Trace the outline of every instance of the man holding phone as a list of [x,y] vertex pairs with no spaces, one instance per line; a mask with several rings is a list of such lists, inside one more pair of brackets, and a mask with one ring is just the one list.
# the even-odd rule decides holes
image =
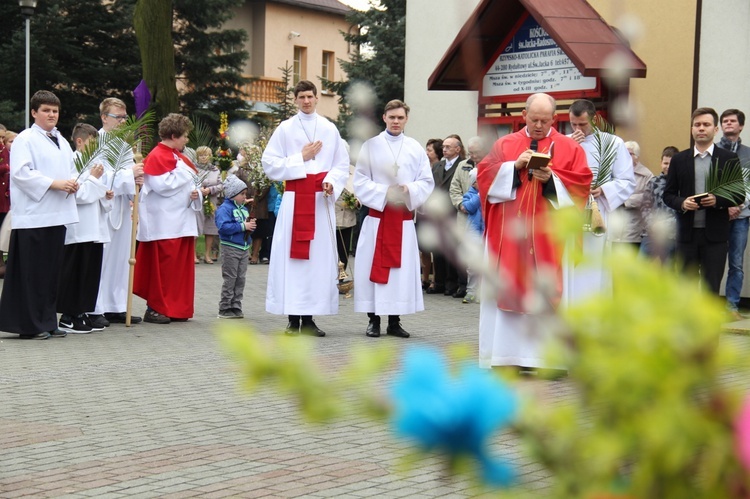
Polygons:
[[677,252],[682,262],[684,272],[700,275],[709,287],[710,292],[718,296],[727,255],[727,242],[729,234],[729,208],[743,203],[744,195],[730,199],[706,192],[706,180],[709,173],[716,172],[720,179],[726,168],[738,163],[737,154],[714,146],[714,138],[718,130],[718,115],[713,108],[698,108],[692,114],[691,133],[695,144],[693,148],[682,151],[672,158],[667,176],[665,191],[663,197],[665,204],[678,212]]

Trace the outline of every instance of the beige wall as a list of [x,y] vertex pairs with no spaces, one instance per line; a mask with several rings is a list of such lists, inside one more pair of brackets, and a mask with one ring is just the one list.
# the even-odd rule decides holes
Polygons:
[[429,138],[443,138],[452,133],[458,133],[464,141],[477,133],[477,91],[427,91],[427,81],[463,25],[480,0],[467,0],[460,2],[449,0],[409,0],[407,4],[405,86],[405,100],[412,108],[406,133],[424,145]]
[[[262,3],[246,2],[235,10],[236,14],[224,26],[233,29],[245,29],[248,33],[249,39],[245,48],[250,56],[244,70],[245,74],[257,77],[281,78],[282,74],[279,68],[292,63],[295,45],[307,48],[306,78],[321,88],[322,51],[334,52],[335,62],[333,80],[347,79],[337,59],[349,60],[350,56],[348,44],[339,31],[348,31],[350,27],[342,16],[284,5],[266,2]],[[338,116],[338,99],[335,95],[319,92],[318,113],[333,119]],[[301,36],[289,38],[290,32],[297,32]]]
[[[630,101],[636,112],[633,126],[619,128],[618,133],[626,140],[636,140],[641,144],[643,164],[653,169],[657,168],[661,150],[667,145],[688,148],[693,82],[693,55],[696,0],[588,0],[607,22],[621,29],[626,29],[629,24],[628,19],[638,19],[641,27],[641,36],[632,41],[632,48],[647,65],[647,78],[631,80]],[[407,33],[405,98],[413,109],[407,132],[422,142],[431,136],[441,137],[454,132],[467,136],[476,133],[477,105],[477,92],[465,92],[427,91],[427,79],[479,1],[455,2],[448,0],[410,0],[407,4]]]
[[[698,106],[714,107],[720,115],[725,109],[734,108],[742,110],[745,114],[750,116],[750,93],[748,89],[750,78],[750,30],[746,29],[750,18],[750,2],[746,0],[724,0],[720,3],[703,0],[698,99]],[[750,126],[747,132],[741,135],[745,144],[750,143]]]
[[626,32],[633,21],[640,25],[640,36],[631,40],[631,48],[647,64],[647,77],[643,79],[632,79],[630,93],[631,107],[636,111],[632,126],[619,128],[617,132],[625,140],[635,140],[641,145],[641,162],[653,171],[658,171],[661,151],[665,146],[672,145],[684,150],[690,145],[690,116],[692,111],[694,43],[696,8],[696,0],[630,0],[615,2],[611,0],[589,0],[589,2],[609,24]]
[[[306,78],[321,87],[320,81],[323,51],[334,52],[335,58],[349,60],[348,45],[339,31],[347,32],[349,25],[342,17],[315,11],[295,8],[285,5],[268,3],[266,10],[266,27],[264,76],[280,78],[281,74],[278,68],[284,66],[287,61],[292,64],[295,45],[307,48]],[[320,114],[334,119],[338,114],[338,98],[332,94],[328,95],[321,93],[318,108]],[[346,78],[337,59],[336,61],[333,80],[338,81]],[[301,36],[288,39],[291,31],[297,32]]]

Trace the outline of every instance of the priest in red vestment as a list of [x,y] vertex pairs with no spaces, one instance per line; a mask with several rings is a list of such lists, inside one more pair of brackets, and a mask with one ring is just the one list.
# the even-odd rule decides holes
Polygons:
[[147,310],[143,320],[150,323],[165,324],[175,320],[187,320],[194,315],[194,249],[195,239],[198,235],[196,212],[202,211],[202,197],[196,187],[195,178],[197,171],[193,164],[183,153],[192,124],[187,117],[172,112],[159,123],[160,142],[144,160],[144,182],[140,203],[140,216],[137,237],[139,244],[136,257],[134,293],[147,301]]
[[[486,224],[486,254],[490,268],[497,269],[502,287],[498,295],[481,301],[479,354],[481,367],[514,366],[531,368],[558,367],[545,365],[543,354],[544,343],[550,337],[549,323],[542,320],[541,313],[553,311],[559,303],[562,292],[562,253],[552,237],[549,216],[551,210],[569,206],[583,206],[592,178],[584,150],[574,141],[554,130],[556,103],[548,94],[533,94],[527,101],[523,116],[527,124],[523,130],[500,138],[494,145],[491,152],[478,166],[477,182]],[[529,169],[528,164],[534,151],[549,154],[552,158],[546,167]]]

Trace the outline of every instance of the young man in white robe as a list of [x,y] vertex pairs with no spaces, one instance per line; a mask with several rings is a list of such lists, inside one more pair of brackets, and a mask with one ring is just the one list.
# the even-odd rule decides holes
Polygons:
[[[113,165],[104,160],[105,174],[101,179],[114,193],[111,210],[108,217],[108,223],[110,234],[110,242],[104,245],[100,286],[95,310],[88,314],[91,324],[98,327],[107,326],[111,323],[125,323],[127,303],[132,224],[130,203],[135,194],[135,184],[143,185],[143,164],[134,162],[132,151],[125,151],[119,165]],[[128,118],[125,102],[116,98],[106,98],[100,105],[100,115],[102,122],[102,127],[99,131],[100,136],[104,135],[122,124]],[[143,318],[131,315],[131,323],[139,323]]]
[[428,157],[420,143],[404,134],[404,128],[408,120],[409,107],[401,100],[392,100],[386,104],[383,117],[387,129],[364,143],[359,154],[354,176],[354,192],[361,203],[370,209],[362,225],[356,252],[354,311],[368,313],[369,321],[365,334],[369,337],[381,336],[380,315],[388,315],[386,334],[403,338],[411,336],[400,325],[400,316],[424,310],[420,273],[420,261],[413,212],[425,202],[432,192],[435,185]]
[[274,181],[287,181],[274,230],[266,297],[266,312],[279,315],[287,315],[289,320],[285,333],[292,336],[301,333],[322,337],[327,334],[314,323],[313,315],[332,315],[338,313],[338,261],[335,231],[336,226],[334,204],[346,184],[349,174],[349,156],[333,123],[315,112],[318,100],[316,85],[308,80],[301,80],[294,88],[295,102],[299,109],[298,114],[282,122],[273,133],[262,156],[262,165],[267,176]]
[[65,225],[79,222],[75,197],[79,185],[71,177],[73,153],[68,142],[61,136],[56,127],[60,109],[60,100],[51,92],[42,90],[35,93],[29,102],[34,124],[16,136],[10,155],[11,205],[12,226],[9,255],[0,304],[0,331],[17,334],[23,339],[45,340],[51,337],[65,337],[67,333],[59,330],[56,309],[60,271],[62,264],[66,230]]
[[[605,225],[609,222],[609,215],[626,201],[634,191],[636,184],[630,154],[622,139],[602,131],[614,144],[616,155],[607,181],[594,189],[599,169],[598,154],[592,122],[597,112],[592,101],[582,99],[574,102],[571,106],[569,112],[570,123],[574,131],[569,137],[579,143],[586,153],[588,164],[592,171],[594,179],[592,183],[591,195],[596,201]],[[583,231],[583,261],[575,266],[567,263],[564,267],[564,289],[563,302],[573,303],[590,296],[602,293],[611,293],[611,280],[608,272],[603,269],[603,258],[610,247],[607,234],[596,235],[592,232]]]

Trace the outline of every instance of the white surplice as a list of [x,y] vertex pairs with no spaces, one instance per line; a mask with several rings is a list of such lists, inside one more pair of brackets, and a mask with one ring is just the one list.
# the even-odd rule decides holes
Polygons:
[[[380,212],[385,208],[388,188],[392,185],[407,186],[409,193],[405,206],[411,211],[417,210],[427,199],[434,189],[434,182],[428,158],[422,146],[415,140],[402,134],[394,136],[384,132],[365,142],[359,154],[354,176],[354,192],[362,204]],[[403,221],[401,257],[401,268],[390,268],[388,284],[373,283],[370,279],[371,269],[380,219],[369,216],[363,222],[356,251],[357,261],[354,271],[354,312],[372,312],[378,315],[394,315],[409,314],[424,310],[420,273],[420,264],[415,225],[412,219]],[[394,176],[394,164],[399,166]]]
[[[611,293],[611,275],[603,269],[603,257],[610,247],[607,240],[607,235],[597,236],[590,232],[583,232],[582,239],[583,260],[576,266],[566,262],[563,268],[563,303],[570,304],[596,294]],[[617,156],[611,170],[611,179],[601,186],[602,193],[596,200],[605,225],[607,227],[609,214],[624,203],[635,190],[635,182],[632,159],[621,138],[616,137]],[[599,165],[595,158],[595,148],[594,135],[590,134],[580,145],[586,153],[588,163],[596,180]]]
[[[336,223],[334,205],[346,184],[349,174],[349,156],[337,130],[333,123],[315,113],[309,114],[300,113],[281,123],[272,135],[262,157],[262,162],[265,173],[272,181],[283,181],[301,179],[307,175],[327,172],[324,181],[334,186],[333,196],[325,196],[322,191],[315,194],[315,235],[310,244],[309,260],[290,258],[295,192],[284,191],[274,230],[266,297],[266,312],[279,315],[332,315],[338,313],[338,258],[335,236]],[[322,141],[322,150],[312,159],[304,162],[301,151],[305,145],[318,140]]]
[[[115,197],[111,200],[112,208],[108,215],[108,223],[110,235],[110,241],[104,245],[101,278],[96,307],[93,313],[99,315],[106,313],[116,313],[125,312],[127,307],[127,295],[132,223],[130,202],[135,194],[135,185],[133,171],[134,159],[131,148],[125,144],[129,150],[124,150],[120,164],[122,168],[115,175],[115,166],[106,161],[101,161],[105,168],[105,172],[101,179],[108,189],[112,188]],[[106,134],[105,130],[99,129],[100,136]]]
[[[560,322],[556,315],[533,315],[501,310],[497,305],[497,297],[487,296],[484,289],[480,302],[479,343],[479,365],[483,368],[489,368],[493,366],[521,366],[535,368],[563,369],[565,367],[548,365],[544,357],[546,343],[555,333],[555,326]],[[515,167],[513,160],[503,163],[487,195],[488,202],[493,204],[513,200],[516,196],[516,190],[513,185]],[[554,183],[557,197],[556,201],[550,200],[551,206],[556,209],[573,206],[573,201],[563,183],[553,173],[551,179]],[[485,267],[489,266],[489,248],[485,244]]]

